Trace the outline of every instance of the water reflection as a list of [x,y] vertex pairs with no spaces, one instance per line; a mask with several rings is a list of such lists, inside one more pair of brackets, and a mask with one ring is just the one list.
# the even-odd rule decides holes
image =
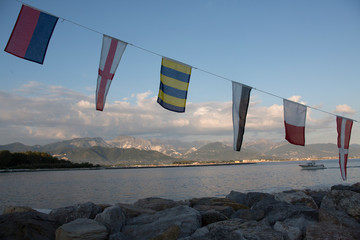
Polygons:
[[331,160],[323,161],[327,169],[311,171],[307,170],[301,170],[297,162],[262,163],[238,166],[196,167],[174,168],[137,169],[95,170],[35,172],[11,173],[0,173],[0,212],[7,205],[24,205],[39,208],[53,208],[71,205],[88,201],[96,203],[107,203],[111,204],[119,202],[132,203],[138,199],[153,196],[178,200],[200,197],[212,196],[223,197],[233,190],[242,192],[255,191],[273,192],[291,189],[316,188],[327,188],[336,184],[352,184],[360,181],[360,160],[350,159],[348,165],[348,182],[342,182],[337,160]]

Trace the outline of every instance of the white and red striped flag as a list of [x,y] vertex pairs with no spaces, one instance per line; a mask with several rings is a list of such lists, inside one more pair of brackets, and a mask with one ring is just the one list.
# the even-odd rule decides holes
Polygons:
[[284,114],[285,134],[285,138],[288,142],[292,144],[304,146],[305,144],[305,127],[306,113],[307,107],[304,105],[291,101],[284,99],[283,98],[284,110]]
[[351,133],[352,126],[353,122],[352,120],[337,116],[336,120],[337,124],[337,128],[338,136],[337,143],[339,150],[339,162],[341,174],[343,180],[346,180],[347,176],[346,165],[347,167],[348,152]]
[[127,43],[121,41],[117,39],[112,38],[108,36],[104,35],[103,38],[101,55],[98,73],[97,85],[96,94],[96,110],[103,111],[106,99],[107,94],[113,78],[116,70],[123,54],[125,50]]

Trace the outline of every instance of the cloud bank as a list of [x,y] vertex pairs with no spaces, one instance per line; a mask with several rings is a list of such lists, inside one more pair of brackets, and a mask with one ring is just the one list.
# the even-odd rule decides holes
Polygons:
[[[233,136],[232,123],[232,102],[209,102],[197,103],[187,102],[186,113],[175,113],[164,109],[156,102],[157,98],[154,93],[148,92],[132,94],[130,99],[106,103],[103,112],[95,111],[95,95],[89,96],[58,86],[43,85],[37,82],[28,82],[19,89],[9,92],[0,91],[0,127],[1,133],[0,144],[6,144],[14,142],[20,142],[31,145],[40,144],[80,137],[101,137],[107,140],[112,139],[120,135],[128,135],[142,137],[179,139],[184,141],[191,140],[232,141]],[[255,140],[261,138],[265,138],[276,141],[283,141],[284,136],[283,121],[283,106],[275,104],[270,106],[263,106],[256,96],[252,95],[247,118],[245,136],[248,140]],[[311,118],[311,112],[308,108],[307,125],[311,129],[327,129],[331,124],[332,118],[315,119]],[[344,105],[339,105],[335,111],[353,113],[351,107]],[[293,96],[292,100],[300,101],[300,96]]]

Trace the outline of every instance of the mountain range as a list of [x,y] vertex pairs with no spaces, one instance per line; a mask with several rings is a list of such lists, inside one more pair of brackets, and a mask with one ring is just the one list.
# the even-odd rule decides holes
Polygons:
[[[0,150],[8,150],[11,152],[16,152],[35,151],[46,152],[56,157],[66,159],[76,163],[87,162],[95,164],[110,165],[158,164],[170,164],[176,161],[192,161],[203,162],[207,161],[252,160],[262,159],[269,160],[286,160],[315,159],[338,158],[338,147],[334,144],[309,144],[304,147],[289,144],[285,142],[274,142],[267,140],[262,140],[244,143],[240,152],[233,151],[231,143],[221,142],[208,142],[204,141],[190,142],[183,142],[176,140],[146,139],[129,136],[118,136],[117,138],[106,141],[100,137],[92,138],[77,138],[44,145],[40,145],[28,146],[21,143],[15,143],[4,145],[0,145]],[[349,157],[360,158],[360,145],[354,144],[350,146]]]

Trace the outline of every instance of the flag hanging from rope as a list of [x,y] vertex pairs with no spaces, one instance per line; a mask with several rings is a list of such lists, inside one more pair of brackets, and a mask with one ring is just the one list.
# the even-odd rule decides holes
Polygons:
[[232,106],[233,127],[234,135],[233,149],[236,151],[240,151],[243,139],[245,128],[246,119],[247,113],[250,97],[250,92],[252,88],[248,86],[236,82],[232,82],[233,105]]
[[105,105],[106,97],[116,70],[127,45],[127,43],[111,37],[104,35],[103,38],[101,55],[98,73],[96,95],[96,110],[103,111],[104,105]]
[[43,63],[49,42],[58,19],[58,18],[25,5],[22,5],[22,7],[11,35],[5,49],[5,51],[18,57],[41,64]]
[[160,76],[160,84],[158,97],[157,102],[163,107],[171,111],[178,112],[185,112],[186,101],[189,83],[192,67],[168,58],[163,57],[162,62]]
[[352,126],[353,122],[352,120],[337,116],[336,120],[337,124],[337,130],[338,134],[337,143],[339,150],[339,162],[341,174],[343,180],[347,180],[347,173],[346,169],[347,165],[348,153],[350,139]]
[[285,136],[285,138],[288,142],[292,144],[304,146],[305,144],[305,127],[306,113],[307,107],[304,105],[291,101],[284,99],[283,98],[284,114]]

